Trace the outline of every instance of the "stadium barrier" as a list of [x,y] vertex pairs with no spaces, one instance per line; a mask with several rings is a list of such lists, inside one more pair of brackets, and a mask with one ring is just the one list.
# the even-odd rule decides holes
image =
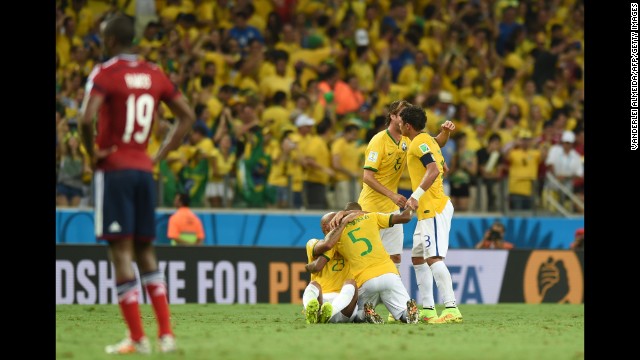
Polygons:
[[[303,247],[308,239],[322,236],[319,225],[323,211],[306,212],[250,210],[242,210],[193,210],[203,222],[205,236],[204,245],[229,246]],[[505,239],[513,243],[518,249],[568,249],[570,244],[574,239],[574,230],[584,227],[584,217],[567,218],[553,217],[513,217],[484,215],[476,216],[454,214],[450,238],[450,248],[474,248],[494,220],[500,220],[506,227]],[[56,212],[56,244],[95,244],[93,211],[88,209],[63,210],[59,208]],[[156,214],[157,244],[170,244],[169,240],[166,236],[168,220],[175,210],[161,209]],[[415,217],[410,223],[404,225],[404,248],[409,249],[412,245],[412,236],[416,221]]]
[[[240,247],[183,247],[157,246],[157,253],[160,269],[166,274],[169,303],[174,304],[194,303],[241,304],[270,303],[301,303],[302,294],[309,281],[309,274],[303,269],[307,261],[304,249],[296,248]],[[448,252],[446,261],[452,276],[454,291],[459,304],[494,304],[504,302],[535,303],[548,302],[583,303],[583,252],[566,250],[453,250]],[[108,260],[106,247],[98,245],[56,245],[56,304],[118,304],[113,269]],[[413,298],[420,298],[410,257],[410,249],[403,252],[400,270],[404,284]],[[143,303],[150,303],[146,293],[140,288]],[[434,283],[435,299],[440,299]]]

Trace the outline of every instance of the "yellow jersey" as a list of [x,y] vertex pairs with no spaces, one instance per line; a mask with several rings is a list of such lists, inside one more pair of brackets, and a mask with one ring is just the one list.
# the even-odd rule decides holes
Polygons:
[[412,141],[409,147],[407,158],[407,164],[411,180],[412,191],[420,185],[427,169],[423,163],[424,156],[432,155],[438,167],[439,174],[432,184],[418,201],[417,215],[419,220],[435,217],[436,213],[442,212],[449,198],[444,192],[443,181],[444,171],[443,173],[444,161],[440,147],[433,137],[424,132],[417,135]]
[[[358,172],[360,168],[360,161],[357,143],[356,141],[348,142],[344,137],[340,137],[333,142],[331,146],[331,156],[340,155],[340,165],[352,172]],[[345,181],[351,179],[349,176],[340,171],[336,171],[335,180],[338,181]]]
[[538,178],[538,168],[541,156],[540,151],[536,149],[530,149],[526,150],[519,148],[513,148],[507,156],[509,164],[509,181],[508,185],[509,193],[526,196],[530,196],[533,190],[532,181]]
[[327,263],[320,272],[311,273],[311,281],[317,281],[320,285],[323,293],[340,292],[345,281],[351,277],[349,264],[340,253],[336,252],[336,247],[335,247],[320,255],[314,256],[313,251],[315,246],[319,240],[317,239],[311,239],[306,243],[306,248],[308,263],[314,261],[316,257],[322,256],[327,259]]
[[[317,164],[325,168],[330,167],[331,157],[329,148],[325,140],[321,137],[317,135],[309,135],[305,137],[300,145],[302,155],[313,158]],[[328,185],[330,181],[330,176],[323,169],[313,168],[311,167],[306,169],[305,174],[305,179],[306,181]]]
[[382,243],[380,236],[380,230],[392,226],[391,222],[393,214],[386,214],[371,212],[362,215],[347,224],[341,235],[340,239],[334,248],[339,252],[350,265],[350,271],[359,287],[368,280],[387,273],[399,274],[395,265],[391,260]]
[[[372,138],[367,147],[365,153],[365,162],[363,168],[375,171],[374,178],[391,191],[397,193],[398,185],[406,164],[406,152],[410,142],[409,138],[403,136],[397,143],[387,129],[379,132]],[[398,210],[398,206],[389,198],[375,190],[365,183],[363,183],[363,187],[359,197],[358,202],[364,211],[372,211],[390,213]]]

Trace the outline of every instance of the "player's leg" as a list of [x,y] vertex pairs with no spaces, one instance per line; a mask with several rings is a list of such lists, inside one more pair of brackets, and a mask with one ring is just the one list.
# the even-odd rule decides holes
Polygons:
[[430,267],[426,264],[425,255],[425,247],[432,241],[426,230],[427,224],[431,219],[424,219],[417,222],[413,237],[412,257],[412,261],[416,277],[421,303],[423,308],[420,312],[420,318],[427,323],[430,319],[434,319],[438,317],[436,312],[433,291],[433,275]]
[[[383,245],[385,249],[394,263],[397,269],[399,270],[401,262],[401,256],[403,245],[404,238],[403,227],[401,224],[397,224],[392,227],[380,230],[380,234]],[[392,322],[396,320],[390,312],[387,321]],[[399,210],[393,213],[395,214],[399,213]]]
[[116,287],[120,309],[128,328],[128,337],[116,344],[107,346],[104,351],[111,354],[134,353],[134,352],[147,353],[151,351],[148,341],[145,336],[140,314],[138,285],[132,262],[135,258],[133,242],[133,224],[131,220],[133,216],[133,191],[131,182],[123,171],[107,172],[97,171],[94,179],[95,189],[95,230],[97,238],[109,241],[108,252],[109,258],[114,265]]
[[355,280],[351,279],[347,279],[344,283],[339,294],[330,302],[333,308],[329,322],[349,322],[355,312],[356,312],[358,295],[356,290],[357,286]]
[[315,281],[311,281],[304,290],[302,300],[305,313],[306,323],[309,324],[318,323],[319,311],[323,297],[321,287],[319,283]]
[[169,306],[167,296],[167,288],[164,273],[160,272],[156,255],[152,242],[155,238],[155,213],[156,193],[153,186],[153,179],[151,173],[132,171],[137,180],[134,211],[135,218],[134,246],[137,264],[140,272],[141,281],[151,300],[158,325],[158,331],[159,347],[161,352],[176,351],[175,337],[171,327]]
[[[404,237],[403,228],[402,224],[397,224],[392,227],[380,230],[380,234],[383,245],[385,249],[390,256],[391,260],[394,262],[395,266],[399,269],[401,261],[401,256],[403,245]],[[399,210],[393,213],[395,214],[399,214]]]
[[448,202],[443,211],[427,222],[427,232],[432,235],[433,241],[431,245],[426,248],[427,256],[427,263],[431,269],[439,291],[442,296],[445,307],[439,318],[447,322],[462,322],[462,316],[457,306],[451,276],[448,268],[444,262],[448,250],[449,240],[449,234],[453,209],[451,202]]
[[397,320],[408,323],[417,323],[419,319],[419,314],[418,309],[415,303],[415,300],[411,299],[400,277],[396,274],[392,273],[388,273],[379,277],[381,283],[380,296],[382,301],[392,316]]
[[355,322],[383,323],[382,318],[375,311],[375,307],[380,301],[380,285],[379,276],[365,281],[358,289],[356,314]]

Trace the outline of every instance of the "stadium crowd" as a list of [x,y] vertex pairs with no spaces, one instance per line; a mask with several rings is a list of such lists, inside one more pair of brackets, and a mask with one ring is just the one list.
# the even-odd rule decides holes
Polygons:
[[[428,132],[435,136],[446,119],[457,125],[451,141],[442,149],[448,168],[446,185],[456,211],[499,211],[504,209],[525,210],[545,206],[544,198],[554,196],[553,190],[565,186],[583,200],[584,124],[583,101],[584,5],[582,0],[383,0],[379,1],[355,0],[56,0],[56,112],[57,206],[76,206],[88,203],[92,173],[77,133],[77,117],[85,92],[85,85],[94,65],[102,61],[100,24],[118,12],[134,17],[139,31],[136,41],[137,54],[160,65],[192,105],[198,120],[182,146],[157,165],[155,174],[160,192],[159,206],[172,207],[176,192],[187,191],[191,196],[191,207],[230,207],[335,209],[357,200],[362,184],[364,150],[371,137],[384,128],[388,104],[400,98],[426,109]],[[147,151],[154,155],[171,129],[174,118],[167,107],[158,108]],[[411,192],[408,172],[400,182],[401,191]],[[554,187],[544,186],[549,172],[555,176]]]

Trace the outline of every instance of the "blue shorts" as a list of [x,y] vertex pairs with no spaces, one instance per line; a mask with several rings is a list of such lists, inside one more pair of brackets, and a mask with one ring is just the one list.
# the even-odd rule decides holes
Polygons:
[[97,239],[112,240],[119,240],[132,237],[134,241],[153,241],[155,237],[155,208],[157,195],[152,173],[138,170],[118,170],[116,171],[96,171],[94,179],[95,211],[95,230]]
[[83,195],[83,189],[79,188],[72,187],[61,183],[58,183],[56,187],[56,191],[57,195],[62,195],[66,197],[68,201],[70,201],[75,197],[82,197]]

